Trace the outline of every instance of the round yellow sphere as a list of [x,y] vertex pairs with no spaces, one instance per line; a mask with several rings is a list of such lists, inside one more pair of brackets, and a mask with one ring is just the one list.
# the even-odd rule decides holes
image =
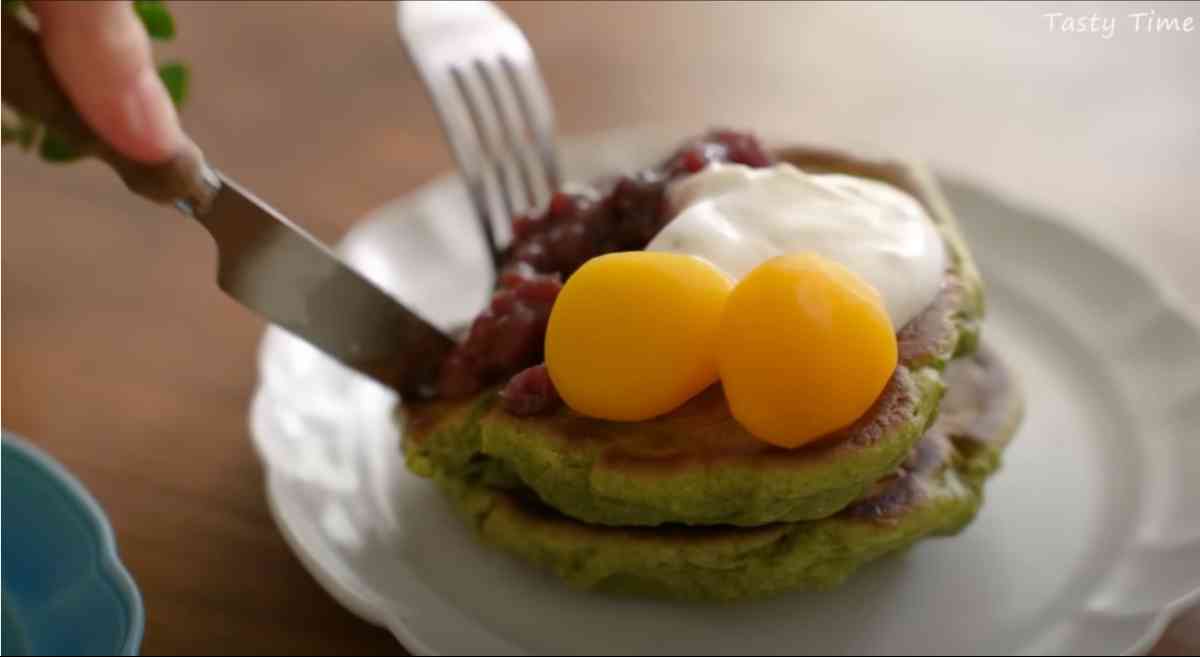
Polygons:
[[894,329],[877,290],[862,277],[838,263],[813,253],[774,257],[755,268],[734,289],[724,307],[717,354],[720,378],[733,415],[751,434],[772,444],[793,449],[847,426],[864,414],[878,397],[897,366],[898,348]]
[[724,306],[733,282],[710,262],[690,255],[641,251],[608,254],[589,260],[566,281],[551,310],[545,342],[546,365],[551,379],[567,406],[581,414],[606,420],[635,421],[650,419],[673,410],[717,380],[716,341]]

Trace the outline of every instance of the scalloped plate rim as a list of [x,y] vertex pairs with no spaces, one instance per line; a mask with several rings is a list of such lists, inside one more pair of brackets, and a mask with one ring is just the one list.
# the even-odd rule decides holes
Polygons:
[[79,509],[93,530],[91,535],[98,539],[96,552],[99,557],[98,563],[105,582],[111,586],[124,606],[129,625],[120,654],[125,655],[135,655],[139,653],[144,634],[145,614],[143,599],[134,579],[120,557],[114,530],[103,508],[86,487],[55,458],[23,437],[5,430],[2,437],[6,447],[13,449],[36,466],[43,469],[47,477],[61,487],[65,495],[79,503]]

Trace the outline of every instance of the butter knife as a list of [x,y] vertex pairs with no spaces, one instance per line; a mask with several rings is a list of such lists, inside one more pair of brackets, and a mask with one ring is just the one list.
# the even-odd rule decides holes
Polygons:
[[151,200],[172,205],[198,221],[212,236],[218,248],[217,284],[233,299],[346,365],[408,396],[431,396],[442,360],[455,343],[449,336],[339,260],[335,254],[293,222],[207,164],[199,148],[189,140],[172,160],[154,166],[127,159],[96,137],[61,90],[43,54],[36,29],[6,10],[3,17],[2,93],[4,104],[25,116],[36,118],[81,150],[108,163],[132,191]]

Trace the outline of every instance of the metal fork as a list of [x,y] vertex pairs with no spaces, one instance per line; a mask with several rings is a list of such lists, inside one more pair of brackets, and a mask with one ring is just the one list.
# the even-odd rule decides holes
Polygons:
[[473,203],[479,225],[488,246],[495,271],[500,269],[503,246],[511,239],[511,217],[540,206],[559,185],[559,165],[555,146],[553,107],[529,45],[520,29],[493,3],[476,1],[440,2],[402,0],[397,3],[398,32],[430,94]]

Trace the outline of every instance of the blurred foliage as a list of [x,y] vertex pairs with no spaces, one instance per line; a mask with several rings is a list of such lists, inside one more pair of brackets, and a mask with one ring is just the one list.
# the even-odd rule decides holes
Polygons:
[[169,40],[174,37],[175,33],[174,21],[165,4],[160,0],[134,0],[134,8],[151,38],[159,40]]
[[170,62],[159,67],[158,71],[161,79],[166,87],[174,104],[178,107],[185,101],[188,92],[189,72],[185,65],[179,62]]

